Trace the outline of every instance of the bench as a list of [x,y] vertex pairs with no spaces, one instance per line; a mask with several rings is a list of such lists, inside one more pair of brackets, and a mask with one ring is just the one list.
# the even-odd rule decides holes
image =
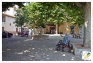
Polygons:
[[60,44],[60,41],[62,41],[61,39],[58,44],[55,46],[57,46],[56,49],[57,50],[63,49],[61,50],[64,51],[64,48],[69,48],[69,52],[71,52],[72,48],[72,45],[71,45],[69,40],[68,44]]
[[75,34],[74,33],[73,38],[81,38],[80,35],[81,34]]
[[77,38],[81,38],[79,33],[78,35],[77,33]]

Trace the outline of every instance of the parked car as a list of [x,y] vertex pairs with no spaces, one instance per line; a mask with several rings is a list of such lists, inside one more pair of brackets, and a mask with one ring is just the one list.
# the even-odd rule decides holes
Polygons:
[[6,31],[3,31],[2,34],[2,38],[7,38],[8,37],[9,38],[13,36],[13,34]]

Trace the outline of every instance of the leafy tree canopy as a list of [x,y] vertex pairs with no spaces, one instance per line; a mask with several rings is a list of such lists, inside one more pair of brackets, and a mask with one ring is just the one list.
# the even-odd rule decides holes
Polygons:
[[28,23],[30,19],[29,19],[28,15],[27,11],[28,12],[25,8],[21,8],[16,10],[17,13],[15,15],[16,19],[15,24],[16,22],[16,26],[21,26],[21,28],[23,24],[24,26],[24,23]]
[[[30,22],[35,24],[35,25],[39,26],[43,24],[44,27],[45,23],[52,23],[60,25],[61,23],[70,21],[73,23],[71,24],[76,24],[80,25],[83,24],[84,20],[83,17],[84,19],[83,9],[80,7],[83,5],[85,5],[85,2],[78,2],[80,3],[76,2],[78,3],[74,2],[31,2],[28,6],[24,7],[27,11],[27,13],[30,15],[28,17],[30,18]],[[24,5],[22,4],[26,2],[2,2],[2,11],[4,11],[10,7],[14,7],[12,6],[17,5],[20,7],[23,7]]]
[[83,24],[83,9],[82,8],[77,6],[75,2],[32,2],[27,6],[26,7],[29,12],[29,16],[31,19],[31,21],[29,22],[36,24],[34,25],[40,26],[40,24],[51,23],[58,24],[59,25],[63,23],[64,22],[70,21],[74,24],[78,24],[79,25]]

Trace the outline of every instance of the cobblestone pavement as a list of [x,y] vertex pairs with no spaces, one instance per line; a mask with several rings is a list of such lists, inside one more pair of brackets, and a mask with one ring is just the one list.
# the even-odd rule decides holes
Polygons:
[[80,56],[76,56],[69,52],[68,53],[68,49],[64,49],[66,50],[64,52],[60,51],[56,51],[55,49],[56,45],[57,44],[59,39],[54,39],[40,40],[31,40],[31,38],[23,37],[13,37],[15,38],[10,38],[6,39],[8,38],[2,39],[2,60],[5,61],[82,61],[82,57]]

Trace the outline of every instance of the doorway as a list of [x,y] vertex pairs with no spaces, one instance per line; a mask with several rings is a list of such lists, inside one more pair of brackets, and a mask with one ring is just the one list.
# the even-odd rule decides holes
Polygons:
[[55,34],[55,27],[50,27],[50,34]]
[[2,31],[4,31],[4,27],[2,27]]
[[74,26],[70,26],[71,32],[69,33],[74,34]]

